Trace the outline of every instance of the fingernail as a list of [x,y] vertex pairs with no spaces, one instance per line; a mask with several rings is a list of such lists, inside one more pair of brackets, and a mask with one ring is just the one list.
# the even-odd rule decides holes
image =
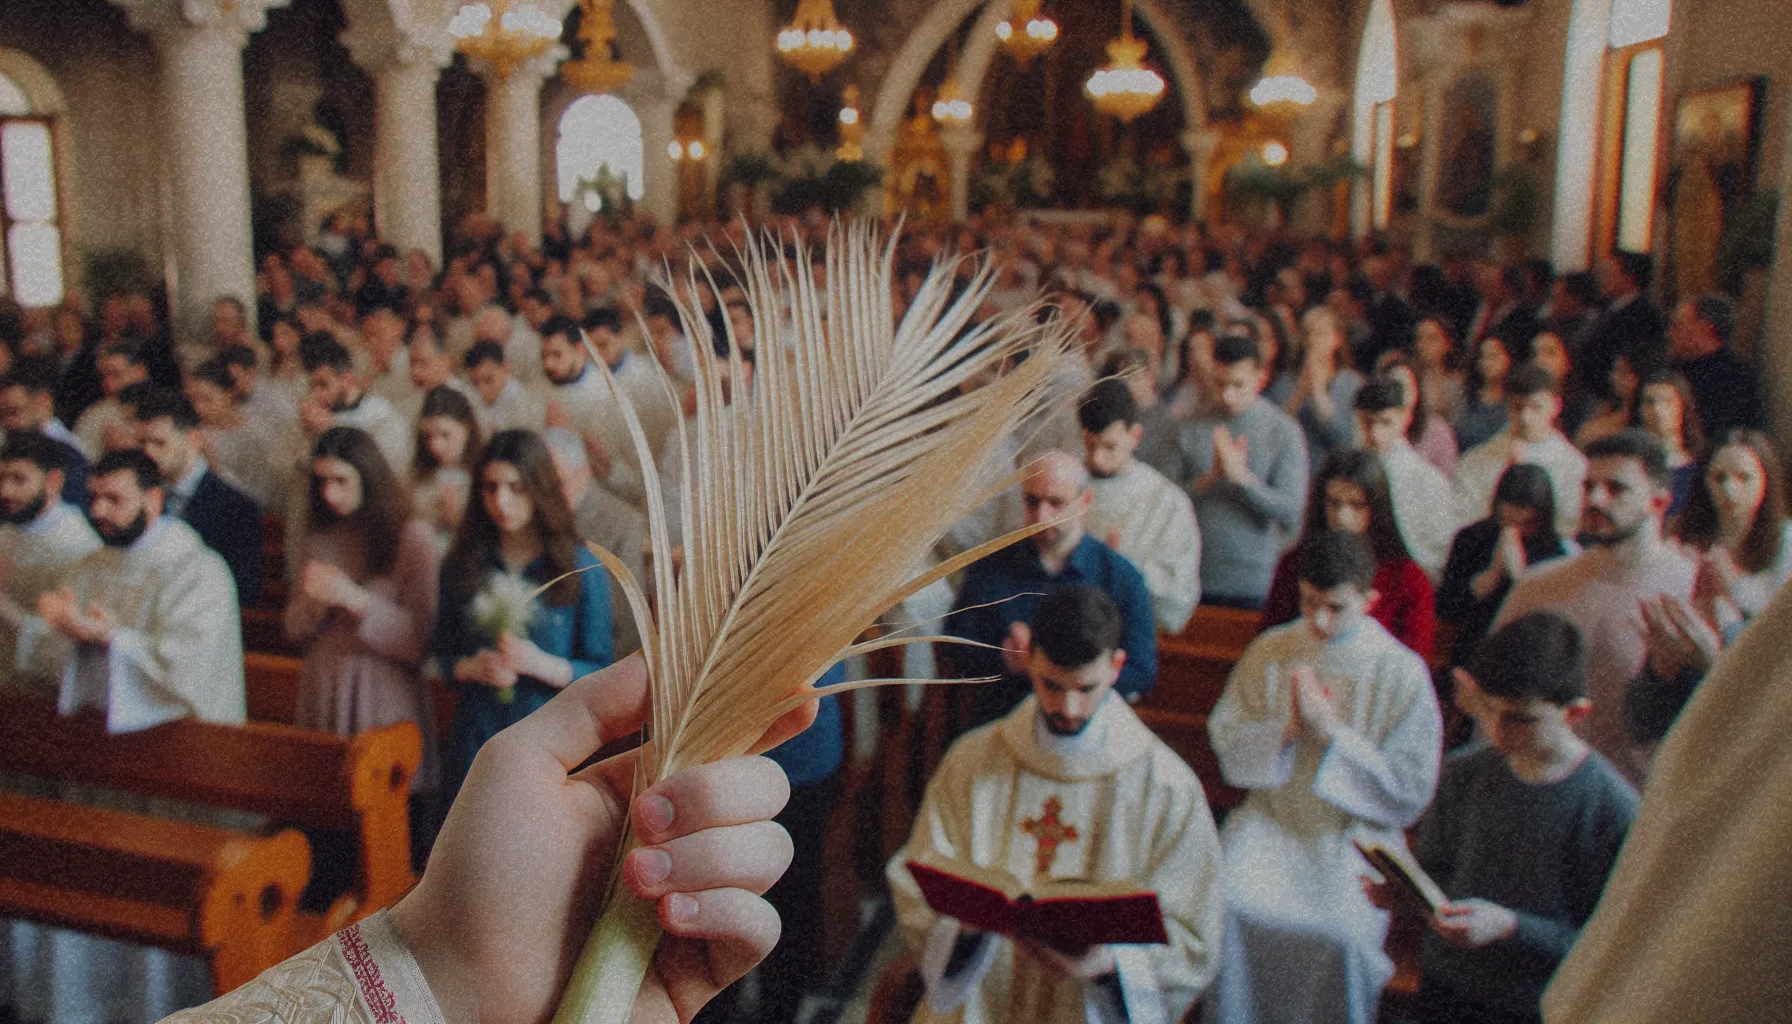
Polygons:
[[688,895],[680,893],[674,893],[665,897],[665,906],[667,915],[670,920],[677,923],[690,923],[696,919],[699,907],[698,900]]
[[652,834],[660,834],[671,828],[675,816],[673,806],[666,798],[658,796],[650,796],[642,799],[640,813],[644,825]]
[[645,849],[637,853],[635,862],[637,879],[645,886],[656,886],[669,875],[671,867],[670,857],[665,851],[651,849]]

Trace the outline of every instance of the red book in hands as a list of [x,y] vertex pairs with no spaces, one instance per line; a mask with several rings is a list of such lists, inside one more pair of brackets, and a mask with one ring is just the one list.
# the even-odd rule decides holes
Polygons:
[[1041,883],[1026,893],[1013,877],[998,871],[954,862],[943,865],[910,860],[907,865],[930,909],[958,920],[968,927],[1043,944],[1065,953],[1078,953],[1092,946],[1108,944],[1166,944],[1168,940],[1156,894],[1124,883],[1104,883],[1070,880]]

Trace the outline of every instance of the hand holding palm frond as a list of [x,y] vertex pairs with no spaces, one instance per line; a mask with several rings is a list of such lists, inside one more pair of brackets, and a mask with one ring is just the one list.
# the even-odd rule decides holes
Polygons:
[[[972,325],[992,282],[987,263],[974,267],[967,286],[955,285],[959,260],[935,268],[899,325],[891,310],[893,243],[883,245],[871,228],[835,226],[829,236],[826,297],[815,285],[805,253],[785,262],[774,240],[751,241],[741,256],[755,337],[729,337],[728,379],[744,380],[743,348],[757,355],[752,395],[737,385],[730,403],[721,367],[699,357],[695,417],[675,432],[682,510],[668,510],[647,438],[619,390],[646,483],[658,616],[651,615],[642,585],[608,552],[597,553],[625,591],[640,629],[651,685],[651,716],[636,790],[683,768],[743,753],[783,714],[820,694],[813,683],[840,659],[878,647],[943,638],[910,637],[854,646],[854,640],[877,616],[918,589],[1030,531],[999,538],[911,580],[908,575],[953,523],[1011,480],[985,454],[1044,402],[1052,372],[1069,347],[1069,331],[1057,319],[1041,325],[1030,308]],[[624,1021],[658,938],[654,909],[613,885],[609,904],[575,971],[556,1024]],[[702,353],[711,347],[702,311],[680,304],[685,333]],[[670,540],[673,514],[685,538],[682,571],[675,573]],[[781,337],[778,325],[787,307],[791,326]]]

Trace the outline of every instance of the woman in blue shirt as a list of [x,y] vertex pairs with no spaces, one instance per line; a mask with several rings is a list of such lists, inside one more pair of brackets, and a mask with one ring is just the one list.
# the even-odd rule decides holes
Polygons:
[[[595,558],[578,543],[572,514],[566,502],[545,443],[533,433],[513,429],[493,436],[472,472],[473,490],[460,530],[441,567],[439,611],[430,649],[459,695],[444,756],[451,792],[458,788],[479,748],[499,731],[529,714],[574,680],[608,665],[612,658],[609,579]],[[494,611],[506,590],[530,590],[555,580],[521,616]]]

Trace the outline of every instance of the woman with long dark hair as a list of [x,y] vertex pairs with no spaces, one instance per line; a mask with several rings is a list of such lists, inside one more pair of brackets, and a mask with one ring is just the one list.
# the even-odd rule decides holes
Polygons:
[[418,417],[412,475],[411,498],[414,514],[429,524],[436,533],[438,549],[445,552],[459,526],[470,494],[469,469],[480,459],[481,431],[469,398],[453,387],[439,386],[426,393]]
[[1387,475],[1378,456],[1362,449],[1346,448],[1329,453],[1312,483],[1302,535],[1277,563],[1261,619],[1264,629],[1292,621],[1300,616],[1297,553],[1305,540],[1331,529],[1365,536],[1377,560],[1377,570],[1373,586],[1377,596],[1369,612],[1399,641],[1428,660],[1433,650],[1434,628],[1433,588],[1424,571],[1411,557],[1397,527]]
[[460,694],[444,756],[451,790],[457,787],[483,742],[543,704],[572,681],[607,665],[613,656],[608,578],[595,558],[578,542],[575,525],[545,442],[529,431],[498,432],[486,445],[472,473],[473,492],[454,543],[442,564],[438,617],[430,649]]
[[1506,428],[1508,415],[1505,386],[1506,377],[1518,362],[1509,343],[1495,335],[1489,335],[1475,346],[1465,382],[1463,408],[1454,425],[1460,451],[1465,453],[1491,439]]
[[1641,379],[1632,425],[1642,428],[1660,441],[1667,455],[1667,462],[1673,473],[1673,500],[1666,514],[1670,521],[1675,521],[1684,508],[1701,474],[1701,460],[1705,453],[1705,438],[1693,393],[1687,379],[1675,371],[1662,369],[1651,372]]
[[1713,448],[1677,528],[1680,539],[1702,553],[1701,570],[1695,586],[1695,599],[1712,619],[1728,629],[1759,613],[1792,574],[1792,520],[1789,521],[1783,467],[1769,439],[1759,431],[1743,429],[1727,432]]
[[1404,396],[1402,405],[1412,417],[1405,436],[1418,453],[1447,476],[1453,473],[1458,451],[1457,442],[1453,429],[1444,418],[1436,413],[1415,359],[1405,351],[1395,349],[1386,353],[1378,360],[1377,371],[1398,380]]
[[419,679],[437,603],[437,557],[428,525],[410,517],[407,496],[371,436],[353,427],[335,427],[321,434],[313,449],[301,568],[283,618],[287,637],[305,650],[295,725],[345,735],[398,721],[415,721],[431,737],[430,703]]
[[1507,469],[1496,484],[1492,515],[1461,529],[1453,542],[1437,591],[1436,616],[1456,629],[1451,660],[1464,664],[1477,643],[1486,633],[1511,587],[1531,566],[1578,551],[1573,542],[1560,537],[1556,528],[1556,504],[1551,477],[1542,467],[1520,463]]

